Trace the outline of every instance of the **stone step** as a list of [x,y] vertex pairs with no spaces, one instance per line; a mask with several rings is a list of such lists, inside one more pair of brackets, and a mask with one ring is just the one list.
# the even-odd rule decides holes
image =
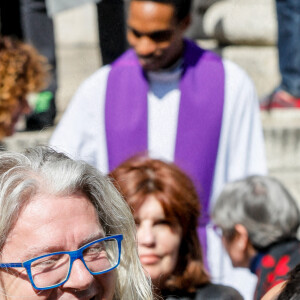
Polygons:
[[228,0],[226,1],[219,1],[210,6],[203,16],[203,30],[206,36],[212,38],[216,39],[221,43],[239,45],[276,45],[277,29],[276,14],[273,0],[262,0],[258,1],[248,0]]
[[[269,173],[275,176],[284,182],[296,197],[300,200],[300,117],[300,111],[296,110],[277,110],[270,113],[262,112],[261,116],[264,128],[265,144]],[[39,132],[18,132],[13,136],[5,139],[5,142],[9,150],[22,151],[24,148],[38,145],[47,144],[50,137],[53,131],[53,127]]]
[[284,110],[279,109],[269,112],[262,112],[261,116],[264,128],[265,143],[268,160],[268,165],[269,169],[274,171],[300,170],[300,111],[293,109],[286,109]]
[[[268,168],[273,171],[288,170],[300,170],[300,111],[291,109],[279,110],[280,109],[269,112],[261,112],[261,117],[263,125],[264,131],[266,149],[268,161]],[[17,132],[11,137],[5,139],[8,149],[16,151],[21,151],[25,148],[41,144],[47,144],[50,137],[54,129],[53,127],[41,131],[31,132]]]
[[280,179],[300,203],[300,126],[300,110],[287,109],[283,110],[278,109],[270,112],[271,113],[265,112],[261,113],[261,116],[264,128],[265,143],[268,167],[270,174]]
[[48,128],[50,129],[45,129],[41,131],[27,132],[18,132],[13,135],[13,136],[5,138],[4,142],[8,150],[13,151],[21,152],[26,148],[30,147],[34,147],[38,145],[47,145],[50,138],[53,132],[54,128]]

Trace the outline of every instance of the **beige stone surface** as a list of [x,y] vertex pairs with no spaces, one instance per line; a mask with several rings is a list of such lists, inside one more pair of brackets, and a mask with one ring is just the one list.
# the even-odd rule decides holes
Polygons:
[[261,0],[257,1],[253,0],[228,0],[226,1],[220,1],[212,5],[205,13],[203,23],[203,28],[204,32],[208,37],[215,38],[223,43],[246,45],[273,45],[276,43],[277,29],[276,17],[274,5],[274,1],[266,0]]
[[91,3],[87,3],[87,4],[79,6],[69,10],[64,11],[55,15],[54,20],[55,32],[55,36],[57,45],[70,45],[74,46],[91,44],[96,45],[98,44],[97,13],[95,4]]
[[277,48],[270,46],[229,46],[221,49],[221,54],[222,56],[235,62],[244,69],[245,69],[252,79],[253,80],[260,98],[263,97],[272,91],[278,84],[280,80],[280,75],[279,75],[277,59],[278,59]]
[[276,109],[269,112],[262,112],[261,117],[263,125],[269,173],[282,181],[296,198],[300,205],[300,127],[300,110],[292,109]]
[[58,104],[57,102],[59,117],[67,107],[68,104],[75,92],[81,83],[101,66],[101,58],[100,51],[98,45],[96,46],[82,45],[84,46],[70,46],[58,47],[57,51],[58,61],[58,73],[59,79],[58,100]]

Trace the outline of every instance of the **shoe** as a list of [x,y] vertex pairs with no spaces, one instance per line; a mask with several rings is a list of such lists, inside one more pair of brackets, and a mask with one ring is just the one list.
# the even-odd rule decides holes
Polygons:
[[295,97],[283,90],[277,90],[274,92],[269,96],[264,99],[260,102],[260,109],[269,111],[275,108],[275,109],[296,108],[300,108],[300,98]]
[[55,105],[55,101],[53,93],[49,91],[44,91],[40,93],[36,96],[33,112],[29,114],[26,118],[26,127],[25,131],[32,131],[41,130],[47,127],[51,127],[54,125],[54,121],[56,113]]

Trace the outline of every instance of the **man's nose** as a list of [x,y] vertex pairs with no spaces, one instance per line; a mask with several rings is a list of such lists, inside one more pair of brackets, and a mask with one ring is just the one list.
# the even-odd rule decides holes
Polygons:
[[144,57],[150,56],[155,52],[157,48],[157,44],[149,37],[145,35],[141,37],[140,37],[136,45],[135,49],[136,53],[140,56],[146,56]]
[[64,283],[63,288],[66,289],[71,289],[81,291],[86,290],[90,287],[94,280],[93,274],[92,276],[83,263],[80,259],[76,259],[73,263],[70,276],[66,283]]

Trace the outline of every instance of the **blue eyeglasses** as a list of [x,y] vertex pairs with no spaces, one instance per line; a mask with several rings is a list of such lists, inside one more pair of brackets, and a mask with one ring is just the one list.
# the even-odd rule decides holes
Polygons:
[[34,288],[38,290],[45,290],[57,287],[64,284],[69,279],[73,263],[75,260],[80,259],[83,263],[88,271],[93,275],[99,275],[110,271],[116,268],[120,264],[121,248],[121,242],[124,238],[121,234],[98,239],[74,251],[69,251],[57,252],[40,256],[26,261],[22,263],[1,263],[0,268],[15,268],[24,267],[26,270],[31,283]]

